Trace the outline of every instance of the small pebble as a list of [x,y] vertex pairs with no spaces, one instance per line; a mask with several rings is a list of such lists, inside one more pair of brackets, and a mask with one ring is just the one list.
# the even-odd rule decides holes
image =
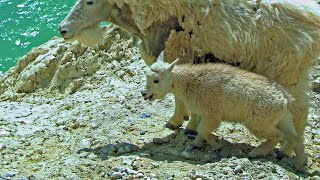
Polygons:
[[139,117],[142,118],[149,118],[151,115],[148,113],[141,113],[143,114]]
[[10,135],[10,132],[3,129],[4,130],[0,129],[0,137],[6,137]]
[[7,147],[3,144],[0,144],[0,150],[5,149]]
[[267,177],[265,173],[261,173],[256,177],[259,179],[263,179]]
[[109,177],[113,177],[112,176],[114,172],[115,171],[111,171],[107,173]]
[[28,180],[36,180],[36,177],[34,175],[30,175],[29,177],[28,175]]
[[207,173],[210,174],[214,176],[218,174],[219,173],[215,172],[212,171]]
[[97,155],[93,154],[88,155],[88,158],[91,159],[96,159],[97,157]]
[[240,173],[242,171],[242,167],[239,165],[237,165],[234,169],[234,173]]
[[7,161],[5,161],[0,162],[4,165],[9,165],[11,163]]
[[133,161],[129,159],[126,159],[121,162],[125,165],[130,165],[134,162]]
[[188,177],[193,178],[191,179],[196,179],[197,178],[197,174],[196,170],[193,169],[189,171]]
[[142,174],[141,172],[137,174],[136,177],[139,178],[143,178],[144,177],[143,172]]
[[134,161],[131,166],[132,166],[133,169],[136,170],[138,169],[138,163],[135,161]]
[[158,168],[160,165],[159,164],[155,162],[151,162],[152,167],[154,168]]
[[118,100],[122,105],[124,103],[126,99],[125,96],[120,96],[119,95]]
[[163,143],[162,139],[160,138],[154,138],[153,141],[154,144],[159,145]]
[[91,127],[95,129],[96,128],[98,127],[98,123],[96,121],[92,121],[91,123]]
[[123,171],[123,168],[116,166],[112,169],[114,170],[112,171],[119,172]]
[[105,172],[101,172],[99,175],[102,177],[105,177],[106,173]]
[[145,135],[146,132],[144,131],[140,131],[140,135]]
[[128,175],[136,175],[137,173],[137,171],[129,169],[130,168],[126,168],[125,171]]
[[114,172],[111,177],[114,179],[123,179],[121,178],[125,175],[123,173],[119,172]]
[[17,175],[14,173],[9,173],[5,176],[8,177],[13,177]]

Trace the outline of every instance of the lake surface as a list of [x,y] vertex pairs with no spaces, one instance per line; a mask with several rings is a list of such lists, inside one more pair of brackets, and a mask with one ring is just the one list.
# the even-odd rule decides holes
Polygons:
[[32,47],[38,46],[49,40],[54,36],[59,36],[58,28],[59,24],[64,18],[77,0],[68,0],[64,1],[56,0],[0,0],[0,74],[7,71],[11,67],[15,65],[18,59],[30,51]]

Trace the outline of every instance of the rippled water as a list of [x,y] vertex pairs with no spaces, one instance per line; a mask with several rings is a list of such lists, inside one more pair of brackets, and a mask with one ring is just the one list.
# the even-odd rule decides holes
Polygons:
[[76,0],[65,0],[67,1],[59,0],[0,0],[0,74],[16,64],[17,60],[28,52],[31,48],[42,44],[54,36],[59,36],[58,29],[58,25],[60,22],[66,15]]

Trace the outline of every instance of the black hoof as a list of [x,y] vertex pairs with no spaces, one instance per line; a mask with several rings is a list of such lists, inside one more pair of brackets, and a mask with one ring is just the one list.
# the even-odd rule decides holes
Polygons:
[[183,117],[185,121],[189,121],[189,117],[190,116],[186,115]]
[[295,172],[307,175],[309,175],[308,171],[303,168],[302,169],[300,168],[296,168],[295,166]]
[[175,126],[173,125],[169,122],[168,121],[165,125],[165,127],[171,129],[171,130],[175,130],[179,128],[181,126]]
[[276,157],[279,161],[280,160],[284,158],[288,158],[288,156],[284,153],[281,151],[277,149],[276,152]]
[[195,135],[193,136],[197,135],[197,132],[193,130],[191,130],[187,128],[186,128],[184,132],[185,135]]
[[194,140],[196,137],[195,135],[188,134],[186,135],[188,139]]
[[203,148],[195,145],[191,147],[193,148],[190,150],[201,150]]

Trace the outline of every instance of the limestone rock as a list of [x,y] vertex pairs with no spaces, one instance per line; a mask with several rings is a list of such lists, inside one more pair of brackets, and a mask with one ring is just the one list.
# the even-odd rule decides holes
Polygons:
[[136,42],[136,39],[132,37],[124,30],[111,24],[110,26],[106,27],[104,43],[99,46],[101,47],[90,48],[83,46],[79,42],[67,43],[61,38],[55,37],[46,43],[38,47],[34,48],[27,54],[20,59],[15,67],[11,68],[7,73],[0,78],[0,100],[9,100],[14,101],[26,93],[32,93],[38,90],[45,92],[51,92],[72,94],[79,90],[85,83],[84,77],[92,76],[96,72],[100,70],[106,63],[114,60],[119,61],[130,56]]

